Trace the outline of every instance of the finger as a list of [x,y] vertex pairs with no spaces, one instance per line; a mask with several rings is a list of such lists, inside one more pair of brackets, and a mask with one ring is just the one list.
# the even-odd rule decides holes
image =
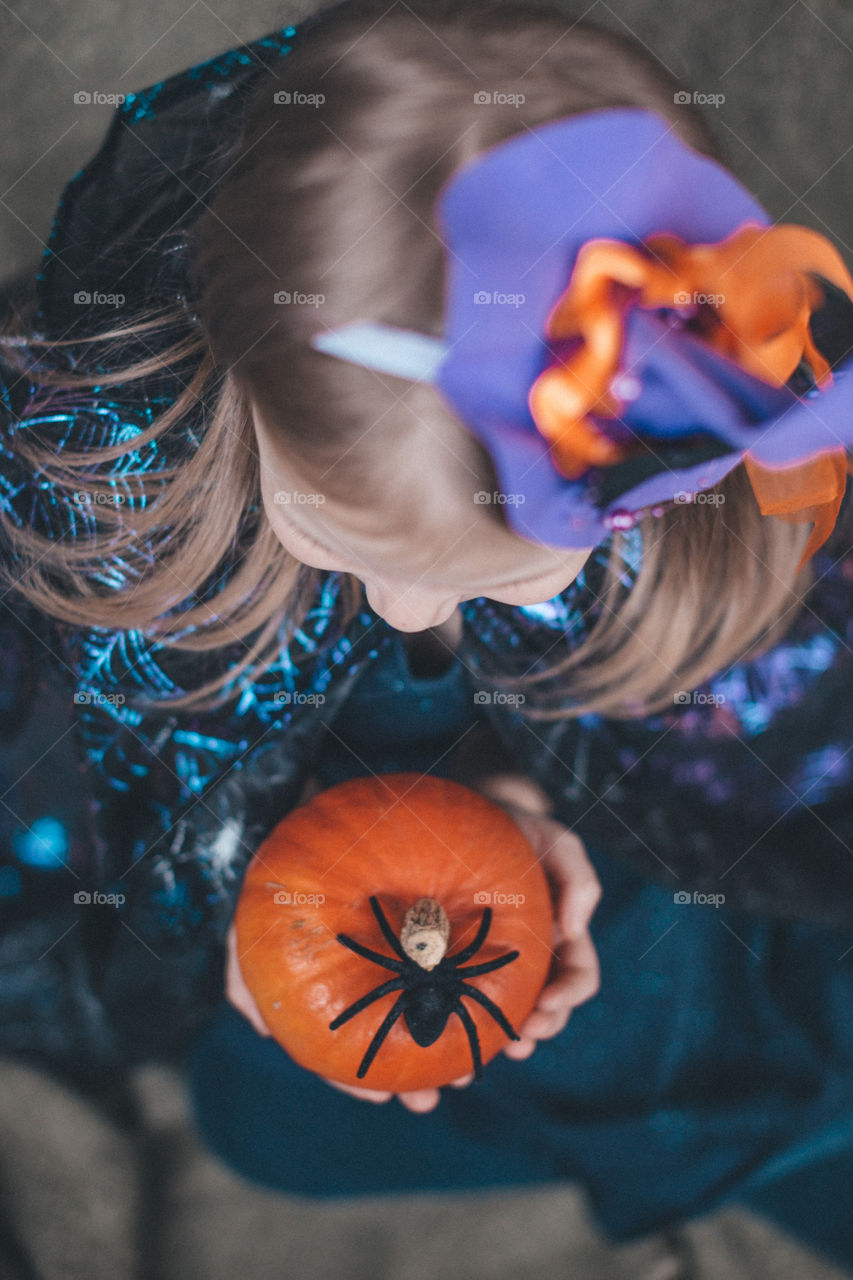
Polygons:
[[258,1010],[241,1002],[239,1006],[239,1010],[250,1023],[257,1034],[269,1038],[271,1034]]
[[250,1023],[256,1032],[262,1036],[269,1037],[270,1033],[251,994],[233,970],[229,971],[226,983],[226,996],[229,1001]]
[[520,1040],[511,1042],[505,1046],[503,1051],[505,1055],[515,1060],[523,1060],[530,1056],[536,1047],[536,1040],[530,1037],[522,1036]]
[[250,1023],[258,1035],[269,1038],[271,1034],[258,1008],[253,995],[245,983],[239,964],[236,947],[236,935],[232,927],[227,940],[227,963],[225,993],[228,1000]]
[[473,1072],[471,1072],[466,1075],[449,1082],[450,1086],[456,1088],[461,1088],[466,1087],[474,1081],[475,1077]]
[[601,974],[598,953],[588,930],[575,940],[568,944],[567,950],[570,972],[565,981],[570,984],[572,995],[573,1007],[588,1000],[597,993],[601,985]]
[[577,939],[560,945],[557,950],[556,976],[542,990],[536,1004],[536,1011],[551,1013],[567,1008],[573,1008],[591,998],[600,989],[600,967],[597,952],[588,931]]
[[329,1086],[362,1100],[377,1103],[387,1102],[392,1096],[391,1091],[382,1091],[363,1089],[358,1087],[348,1086],[321,1076]]
[[435,1108],[440,1100],[439,1089],[432,1089],[402,1092],[396,1095],[403,1106],[415,1113],[425,1113]]
[[571,1014],[572,1010],[568,1008],[558,1012],[547,1014],[535,1010],[525,1021],[520,1030],[523,1037],[532,1039],[534,1041],[551,1038],[561,1032],[566,1026]]
[[250,1023],[256,1032],[261,1036],[269,1038],[271,1034],[249,990],[239,980],[226,985],[226,995],[229,1001]]
[[516,815],[516,819],[539,855],[556,893],[556,917],[561,933],[568,938],[575,938],[585,931],[601,897],[601,886],[582,839],[555,819],[528,815]]
[[551,984],[542,995],[529,1016],[537,1015],[552,1018],[565,1015],[594,996],[600,988],[599,974],[597,969],[584,967],[575,971]]
[[597,878],[591,879],[585,877],[580,884],[573,884],[565,889],[559,911],[559,920],[565,937],[573,941],[583,935],[588,928],[591,920],[601,900],[602,892],[601,886]]
[[552,1038],[565,1028],[572,1010],[593,996],[600,989],[600,972],[597,954],[591,937],[587,934],[575,942],[563,944],[559,950],[558,961],[561,976],[543,988],[535,1007],[518,1029],[522,1036],[538,1039]]
[[561,880],[557,909],[557,918],[565,938],[574,939],[585,932],[602,896],[600,881],[588,857],[583,843],[573,833],[565,831],[552,847],[548,861],[550,868]]

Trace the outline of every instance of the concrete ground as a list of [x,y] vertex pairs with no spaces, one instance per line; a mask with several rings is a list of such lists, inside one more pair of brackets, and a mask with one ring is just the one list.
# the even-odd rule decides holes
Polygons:
[[[420,1280],[440,1275],[476,1280],[535,1273],[540,1280],[576,1275],[588,1280],[740,1280],[831,1280],[844,1274],[754,1215],[731,1209],[631,1245],[611,1248],[594,1229],[581,1190],[570,1187],[531,1191],[358,1200],[336,1205],[302,1201],[259,1189],[234,1176],[200,1146],[189,1119],[183,1081],[173,1069],[153,1066],[137,1072],[130,1085],[143,1125],[132,1132],[40,1070],[9,1060],[0,1062],[0,1278],[12,1280],[231,1280],[244,1273],[263,1280],[294,1274],[306,1279]],[[853,12],[837,0],[786,3],[721,0],[703,10],[671,0],[610,0],[566,9],[638,36],[696,93],[726,94],[713,116],[717,132],[727,146],[730,166],[777,218],[813,226],[827,234],[853,260],[848,212],[853,204],[849,86],[853,43]],[[62,187],[96,149],[110,121],[111,108],[73,103],[78,89],[120,92],[139,89],[227,48],[300,18],[314,3],[231,0],[150,0],[143,6],[122,0],[13,0],[0,4],[1,93],[6,126],[0,138],[0,282],[36,269]]]
[[755,1217],[738,1210],[727,1210],[628,1245],[609,1247],[592,1225],[581,1190],[568,1186],[533,1190],[355,1199],[329,1204],[264,1191],[234,1174],[201,1148],[188,1117],[184,1084],[172,1069],[150,1066],[135,1073],[131,1089],[141,1108],[142,1126],[135,1139],[90,1104],[48,1076],[10,1061],[0,1061],[0,1185],[7,1221],[15,1222],[17,1255],[0,1241],[0,1275],[5,1280],[231,1280],[244,1275],[254,1280],[436,1280],[516,1280],[523,1275],[552,1280],[843,1280],[848,1275]]

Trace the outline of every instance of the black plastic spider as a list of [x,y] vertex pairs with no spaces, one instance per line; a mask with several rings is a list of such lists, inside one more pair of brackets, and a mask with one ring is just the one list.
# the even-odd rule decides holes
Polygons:
[[440,1037],[451,1014],[455,1012],[462,1022],[468,1036],[476,1081],[482,1078],[482,1065],[479,1039],[475,1022],[460,998],[466,994],[481,1004],[513,1040],[520,1039],[500,1008],[480,990],[468,983],[466,979],[496,970],[515,960],[520,953],[515,949],[490,961],[464,968],[459,967],[480,949],[490,929],[492,912],[485,906],[476,935],[471,943],[453,956],[444,956],[432,970],[424,969],[407,955],[392,930],[376,897],[371,895],[369,902],[384,936],[398,958],[392,958],[364,946],[345,934],[337,934],[338,941],[356,953],[394,971],[398,976],[380,985],[353,1003],[328,1025],[334,1031],[372,1003],[393,991],[401,992],[374,1036],[358,1068],[357,1077],[363,1078],[393,1025],[402,1014],[415,1042],[424,1047],[431,1045]]

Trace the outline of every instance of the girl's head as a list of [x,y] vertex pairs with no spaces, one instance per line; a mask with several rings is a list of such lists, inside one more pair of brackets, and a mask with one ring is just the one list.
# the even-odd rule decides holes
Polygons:
[[[95,501],[88,511],[97,535],[69,539],[43,539],[0,508],[0,525],[21,566],[4,580],[40,608],[74,625],[138,629],[182,649],[202,651],[245,644],[242,661],[169,705],[205,708],[233,695],[235,683],[267,668],[302,624],[329,569],[341,570],[342,627],[367,603],[397,628],[411,631],[442,622],[462,599],[487,595],[510,606],[548,599],[571,583],[589,554],[540,545],[511,532],[495,495],[500,492],[489,456],[431,386],[382,375],[319,353],[308,344],[315,332],[361,318],[440,337],[443,318],[445,253],[433,218],[443,184],[469,159],[528,128],[579,112],[620,105],[655,109],[693,148],[715,156],[715,141],[678,83],[643,46],[544,4],[446,0],[347,0],[304,23],[289,53],[261,75],[209,206],[189,228],[189,292],[199,323],[188,336],[183,308],[99,335],[92,342],[116,341],[138,332],[150,343],[167,322],[180,328],[175,344],[127,367],[83,373],[79,340],[73,366],[43,377],[42,388],[114,387],[176,371],[177,398],[130,442],[58,456],[32,429],[17,435],[18,456],[72,505],[77,490],[108,495],[119,462],[123,486],[138,486],[140,500],[127,509]],[[515,687],[551,682],[540,708],[528,694],[524,713],[533,720],[597,713],[630,716],[658,711],[729,663],[775,642],[791,625],[811,567],[795,572],[809,529],[761,515],[742,465],[717,485],[718,503],[674,508],[641,521],[642,569],[630,593],[623,588],[623,535],[615,532],[597,625],[578,650],[549,653],[550,668],[511,681]],[[173,433],[184,453],[152,502],[145,475],[119,459]],[[104,567],[105,557],[120,563],[119,586]]]
[[581,570],[591,551],[550,548],[515,535],[496,512],[498,494],[470,434],[449,418],[422,425],[416,421],[403,439],[392,439],[372,486],[376,494],[375,505],[359,500],[358,486],[337,495],[320,468],[297,464],[280,442],[280,432],[256,409],[253,420],[259,450],[261,494],[266,516],[281,544],[298,559],[317,568],[351,573],[363,583],[368,604],[395,628],[412,632],[446,622],[461,601],[483,596],[515,606],[550,599],[564,590]]
[[316,331],[356,319],[371,319],[440,335],[443,315],[446,253],[433,212],[440,188],[461,164],[504,139],[554,118],[607,105],[653,105],[698,148],[710,149],[711,141],[692,109],[674,105],[678,86],[636,45],[570,19],[552,6],[428,3],[396,6],[349,0],[318,18],[283,64],[281,79],[260,89],[249,111],[243,156],[230,171],[193,236],[198,310],[214,353],[247,397],[259,456],[261,492],[268,519],[284,547],[308,565],[350,572],[363,582],[370,605],[395,627],[409,631],[442,623],[462,600],[484,596],[517,606],[551,598],[570,585],[590,553],[534,543],[509,530],[489,456],[433,388],[343,364],[309,349],[308,340]]

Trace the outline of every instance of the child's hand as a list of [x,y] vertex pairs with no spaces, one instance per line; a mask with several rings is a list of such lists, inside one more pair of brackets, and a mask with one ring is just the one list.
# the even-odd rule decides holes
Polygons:
[[505,805],[527,838],[538,853],[555,901],[552,970],[533,1011],[518,1029],[521,1041],[512,1041],[502,1050],[511,1058],[524,1059],[534,1051],[536,1040],[550,1038],[564,1029],[574,1008],[594,996],[600,987],[599,963],[589,929],[590,920],[601,898],[601,886],[581,840],[559,821]]

